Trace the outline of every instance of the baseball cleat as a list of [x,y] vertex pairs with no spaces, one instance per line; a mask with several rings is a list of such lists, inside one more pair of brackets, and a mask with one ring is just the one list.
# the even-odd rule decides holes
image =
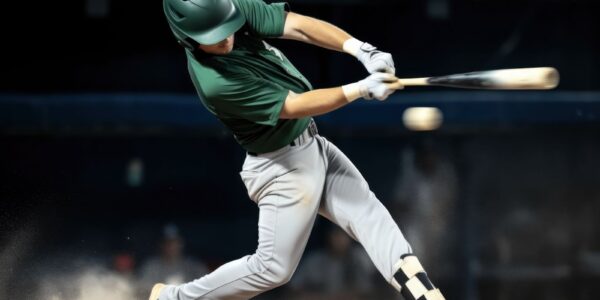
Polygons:
[[395,273],[391,282],[391,283],[402,295],[407,300],[446,300],[440,291],[440,290],[435,287],[427,275],[417,257],[413,255],[405,255],[394,266]]
[[150,300],[158,300],[159,298],[160,293],[166,285],[160,283],[159,284],[155,284],[152,289],[151,292],[149,299]]

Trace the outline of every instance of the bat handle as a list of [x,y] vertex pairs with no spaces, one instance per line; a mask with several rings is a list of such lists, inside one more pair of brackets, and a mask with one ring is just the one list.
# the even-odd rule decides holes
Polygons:
[[399,79],[403,86],[426,86],[430,84],[426,81],[430,78],[428,77],[424,77],[420,78],[407,78]]

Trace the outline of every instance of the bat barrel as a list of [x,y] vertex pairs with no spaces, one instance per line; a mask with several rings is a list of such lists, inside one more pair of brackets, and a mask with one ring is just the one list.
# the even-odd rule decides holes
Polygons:
[[500,70],[482,71],[427,78],[427,83],[431,85],[462,88],[484,89],[505,90],[544,90],[556,88],[559,84],[560,78],[558,71],[555,68],[549,67],[535,68],[507,69]]

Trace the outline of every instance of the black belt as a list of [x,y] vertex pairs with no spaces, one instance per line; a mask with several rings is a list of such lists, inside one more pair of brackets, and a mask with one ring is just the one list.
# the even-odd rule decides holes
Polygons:
[[[309,124],[309,125],[305,131],[307,131],[310,137],[313,137],[317,135],[318,134],[318,130],[315,122],[313,121],[315,120],[311,120]],[[296,146],[296,140],[299,138],[297,137],[288,145],[291,146]],[[253,152],[246,152],[251,156],[257,156],[260,154]],[[305,133],[303,132],[301,135],[302,135]]]

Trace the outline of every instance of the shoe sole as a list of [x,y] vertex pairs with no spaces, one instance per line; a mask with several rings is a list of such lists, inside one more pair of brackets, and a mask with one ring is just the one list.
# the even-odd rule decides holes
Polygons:
[[152,289],[149,299],[150,300],[158,300],[160,293],[165,286],[164,284],[155,284]]

